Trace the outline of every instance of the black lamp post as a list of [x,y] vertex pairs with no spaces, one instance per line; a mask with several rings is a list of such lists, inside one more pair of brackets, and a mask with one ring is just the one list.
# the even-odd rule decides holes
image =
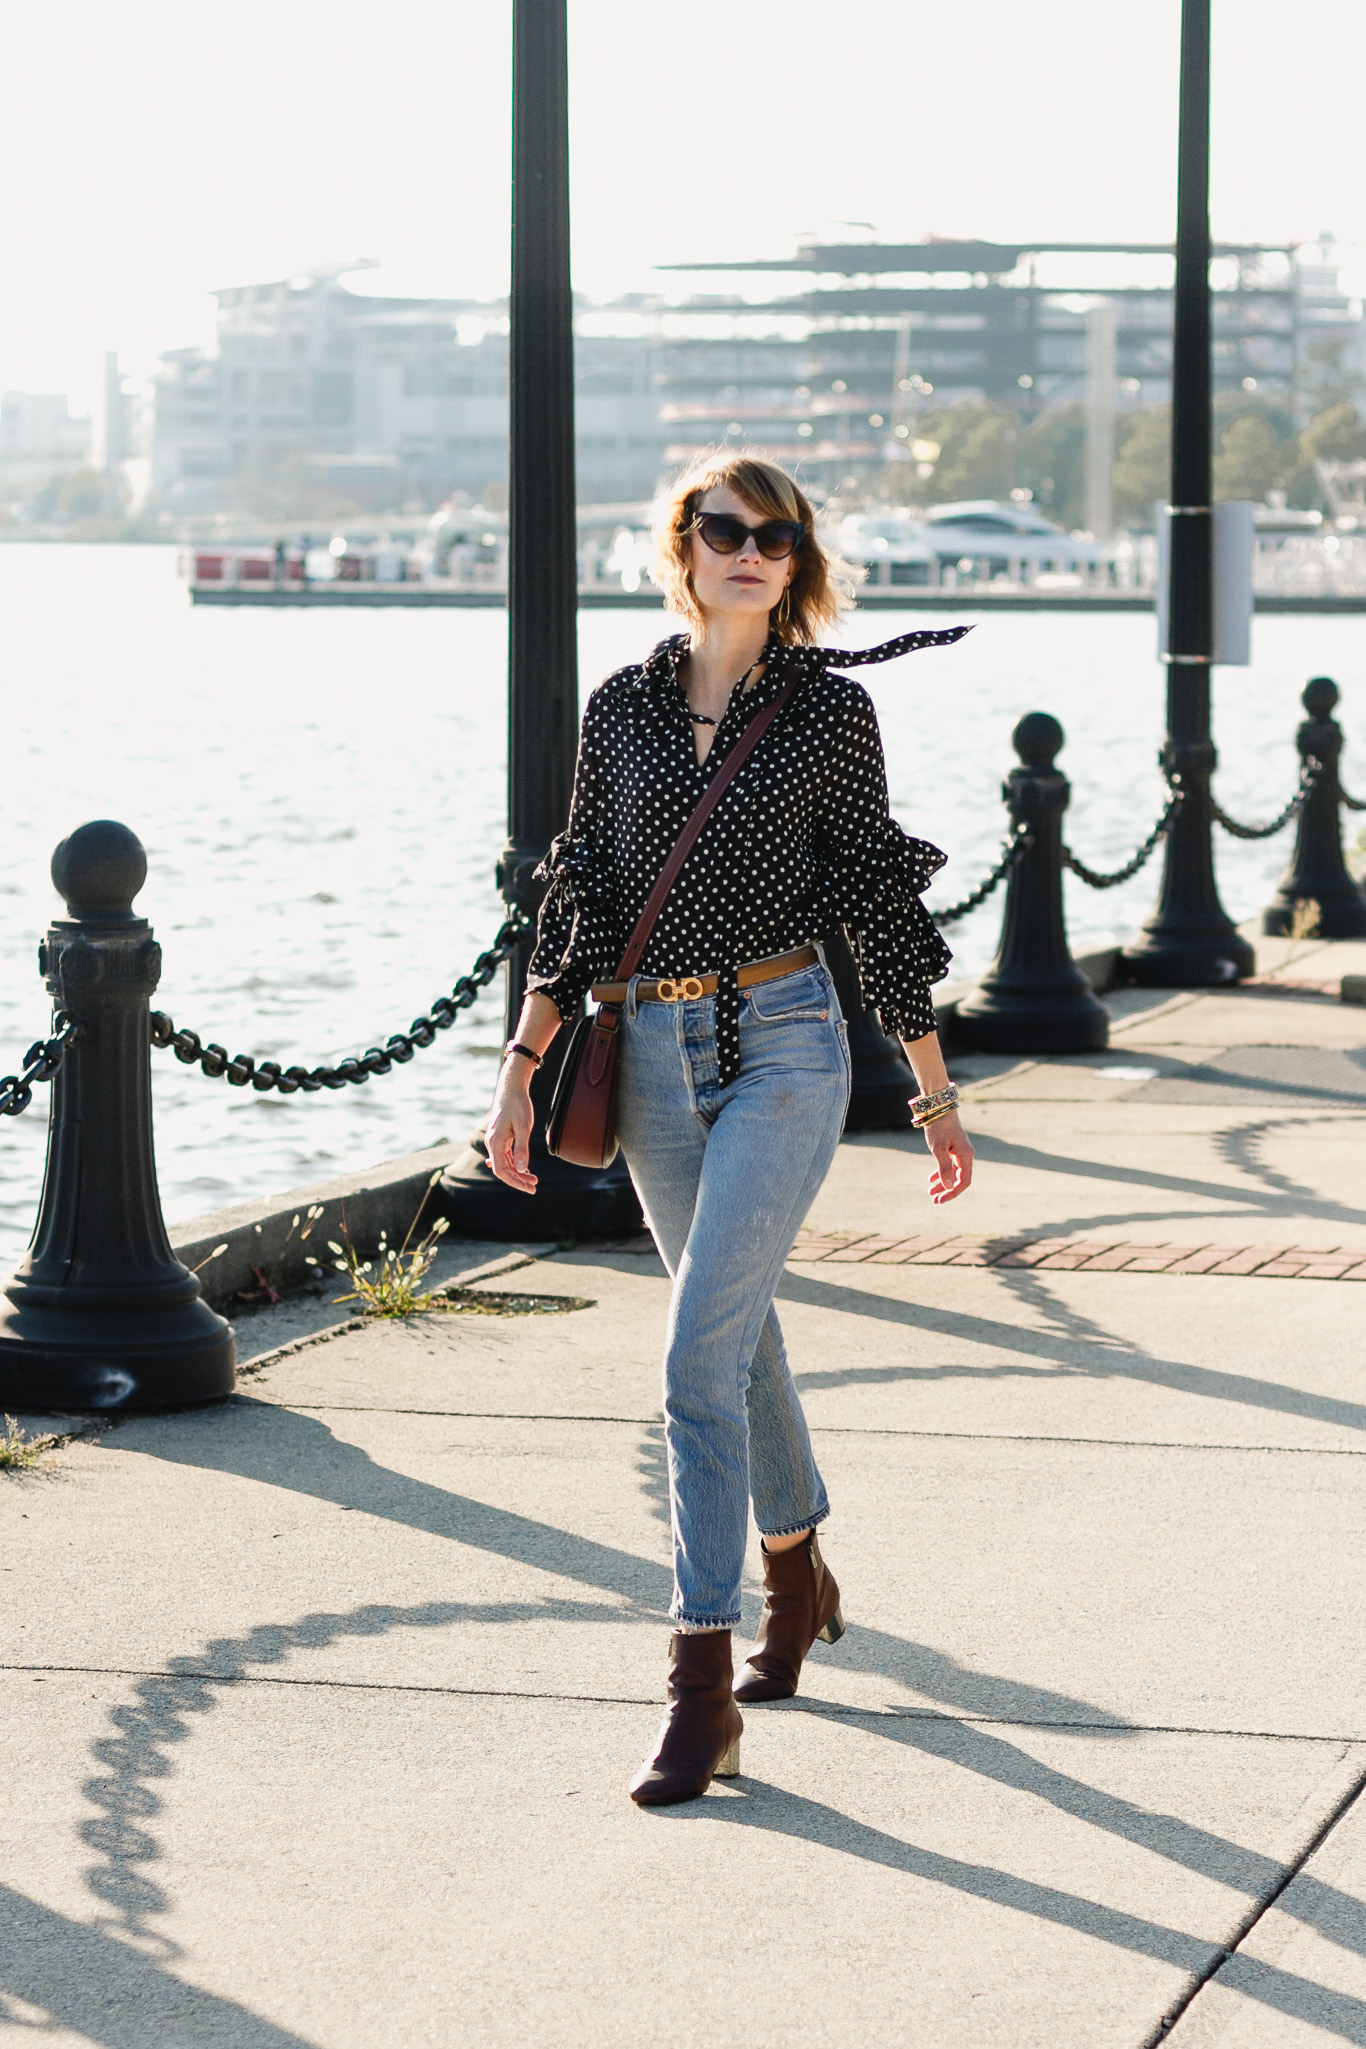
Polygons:
[[1125,977],[1150,986],[1192,987],[1231,982],[1252,971],[1255,954],[1220,904],[1214,875],[1210,783],[1217,757],[1211,736],[1210,687],[1214,651],[1210,247],[1208,198],[1211,0],[1182,0],[1177,229],[1174,298],[1170,542],[1166,645],[1168,719],[1162,766],[1180,778],[1186,797],[1166,838],[1159,902],[1138,939],[1120,957]]
[[[510,321],[509,625],[509,838],[497,868],[498,884],[507,902],[534,916],[542,893],[532,874],[569,814],[578,732],[576,519],[566,0],[513,0],[513,155]],[[495,1181],[478,1139],[442,1179],[443,1205],[460,1232],[470,1237],[583,1236],[633,1229],[641,1216],[623,1160],[600,1173],[569,1166],[547,1154],[542,1138],[558,1061],[568,1036],[562,1032],[531,1089],[538,1116],[531,1165],[540,1182],[530,1198]],[[507,1023],[510,1035],[523,1003],[528,949],[523,945],[508,962]]]

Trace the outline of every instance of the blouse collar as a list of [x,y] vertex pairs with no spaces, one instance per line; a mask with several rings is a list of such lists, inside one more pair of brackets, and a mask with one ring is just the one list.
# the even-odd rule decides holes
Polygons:
[[[883,663],[923,648],[955,644],[973,629],[966,625],[944,629],[915,631],[865,649],[838,649],[815,646],[792,646],[771,635],[761,657],[765,665],[762,677],[739,700],[734,699],[721,723],[726,722],[739,702],[754,710],[770,700],[786,681],[794,664],[802,671],[801,682],[822,676],[833,667],[844,668]],[[640,681],[660,689],[662,705],[691,726],[690,712],[679,671],[688,646],[688,635],[680,632],[661,641],[640,667]]]

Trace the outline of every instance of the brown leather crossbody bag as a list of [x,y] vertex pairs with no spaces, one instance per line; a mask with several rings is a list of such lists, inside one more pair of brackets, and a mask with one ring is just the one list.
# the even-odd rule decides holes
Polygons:
[[[617,1097],[621,1043],[622,1004],[605,1004],[577,1021],[564,1056],[554,1092],[546,1136],[548,1151],[572,1164],[599,1169],[609,1165],[617,1153]],[[666,898],[716,805],[796,688],[800,669],[767,706],[756,714],[720,768],[685,825],[630,936],[614,979],[626,983],[635,973]]]

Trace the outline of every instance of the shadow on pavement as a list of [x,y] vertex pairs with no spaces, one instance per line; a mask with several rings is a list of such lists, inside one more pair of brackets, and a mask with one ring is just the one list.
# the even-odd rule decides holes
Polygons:
[[[1366,1210],[1328,1200],[1292,1188],[1264,1192],[1255,1187],[1244,1190],[1228,1184],[1166,1174],[1143,1168],[1058,1154],[1002,1138],[990,1132],[972,1134],[978,1164],[1003,1164],[1071,1177],[1163,1192],[1203,1205],[1190,1213],[1196,1222],[1209,1220],[1208,1203],[1217,1202],[1224,1214],[1246,1215],[1249,1223],[1285,1219],[1299,1223],[1309,1219],[1360,1226],[1366,1224]],[[1051,1220],[1046,1228],[1050,1236],[1115,1225],[1127,1228],[1144,1221],[1169,1223],[1177,1219],[1169,1206],[1147,1218],[1128,1210],[1111,1215]],[[1232,1164],[1255,1173],[1227,1149],[1235,1133],[1219,1133],[1220,1149]],[[1286,1122],[1323,1122],[1323,1115],[1316,1119],[1290,1120]],[[1259,1125],[1249,1127],[1255,1132],[1278,1127]],[[1352,1122],[1361,1119],[1358,1106]]]
[[[311,2049],[317,2046],[227,1998],[193,1986],[117,1937],[73,1920],[0,1883],[0,2021],[44,2039],[53,2027],[109,2049],[153,2049],[153,2045],[175,2045],[175,2049]],[[41,2010],[42,2019],[18,2010],[15,2002]]]
[[[363,1449],[338,1438],[321,1418],[272,1404],[240,1400],[222,1409],[154,1422],[131,1422],[105,1437],[105,1446],[116,1449],[122,1436],[136,1434],[138,1452],[176,1463],[264,1482],[490,1552],[526,1566],[616,1595],[631,1605],[593,1612],[610,1621],[666,1620],[673,1578],[667,1565],[495,1507],[379,1465]],[[874,1629],[859,1629],[823,1655],[839,1666],[879,1673],[956,1710],[1021,1722],[1041,1721],[1122,1728],[1128,1725],[1102,1708],[1004,1677],[976,1673],[933,1649]],[[550,1599],[531,1608],[536,1615],[580,1619],[582,1608]],[[746,1598],[746,1625],[758,1620],[758,1595]],[[648,1676],[652,1693],[659,1674],[651,1661]],[[491,1611],[469,1609],[474,1617]]]
[[[320,1613],[214,1642],[137,1683],[134,1702],[114,1709],[114,1734],[96,1743],[94,1756],[105,1769],[85,1789],[100,1810],[84,1837],[102,1860],[88,1875],[91,1888],[134,1940],[158,1940],[147,1921],[169,1905],[150,1870],[161,1853],[145,1824],[161,1809],[156,1786],[170,1773],[169,1749],[190,1737],[193,1717],[214,1707],[221,1686],[279,1665],[295,1652],[399,1628],[556,1618],[567,1622],[637,1619],[618,1605],[555,1601],[482,1604],[431,1602],[408,1608],[374,1603],[345,1614]],[[137,1427],[142,1450],[203,1469],[232,1472],[402,1522],[601,1589],[655,1615],[668,1597],[669,1575],[663,1566],[399,1474],[333,1437],[325,1422],[268,1404],[241,1403],[229,1409]],[[1006,1873],[930,1853],[815,1802],[749,1781],[742,1795],[671,1812],[676,1816],[772,1828],[1059,1923],[1200,1976],[1218,1956],[1220,1945]],[[1170,1815],[1153,1814],[1044,1765],[996,1733],[923,1714],[854,1720],[858,1729],[938,1755],[1238,1890],[1254,1900],[1269,1897],[1285,1881],[1285,1866]],[[828,1660],[883,1673],[956,1711],[1007,1721],[1131,1737],[1133,1726],[1091,1705],[996,1675],[973,1672],[935,1650],[874,1630],[855,1628]],[[88,1970],[82,1995],[98,2025],[78,2024],[110,2049],[140,2049],[147,2033],[102,2032],[106,1997],[125,1961],[180,1994],[179,1981],[117,1940],[76,1929],[108,1963]],[[1366,1951],[1361,1903],[1301,1878],[1294,1910],[1343,1946]],[[1315,2014],[1328,1994],[1289,1973],[1260,1972],[1254,1996],[1288,2014]],[[296,2039],[246,2017],[227,2038],[253,2049],[287,2049]],[[1335,2023],[1345,2039],[1366,2043],[1366,2004],[1334,1996]],[[18,1996],[47,2006],[47,1980],[33,1972],[12,1987]],[[182,2027],[178,2041],[211,2040],[207,2012],[202,2038]],[[839,1713],[804,1701],[783,1712]]]
[[[681,1807],[649,1810],[651,1818],[679,1824],[757,1827],[803,1840],[1073,1930],[1202,1979],[1226,1950],[1224,1945],[999,1870],[931,1852],[802,1796],[752,1779],[740,1782],[728,1798],[704,1799]],[[1242,1992],[1286,2016],[1331,2026],[1343,2040],[1366,2045],[1366,2001],[1330,1991],[1313,1981],[1258,1963],[1245,1976],[1242,1958],[1228,1958],[1239,1974],[1229,1980]],[[1276,1885],[1284,1879],[1284,1868],[1277,1867]]]
[[[1079,1378],[1129,1378],[1189,1395],[1359,1431],[1366,1430],[1366,1406],[1259,1378],[1153,1357],[1085,1317],[1052,1293],[1041,1276],[1026,1269],[993,1269],[1018,1298],[1044,1309],[1054,1329],[1041,1329],[905,1301],[787,1270],[779,1286],[777,1299],[866,1317],[1046,1360],[1053,1371]],[[965,1362],[957,1366],[855,1368],[793,1374],[799,1390],[906,1379],[1029,1377],[1047,1370],[1023,1365],[981,1367]]]
[[372,1603],[346,1613],[315,1612],[292,1624],[262,1624],[242,1637],[210,1640],[199,1654],[171,1659],[165,1673],[147,1675],[136,1682],[131,1703],[118,1703],[109,1715],[115,1732],[94,1742],[91,1755],[104,1771],[88,1779],[82,1789],[98,1813],[80,1829],[83,1840],[101,1859],[86,1875],[90,1889],[117,1917],[120,1929],[132,1939],[161,1945],[160,1953],[169,1960],[177,1950],[148,1926],[149,1917],[169,1911],[170,1902],[148,1867],[162,1854],[145,1824],[162,1810],[156,1787],[172,1773],[170,1752],[193,1735],[192,1718],[217,1708],[222,1687],[279,1666],[295,1652],[322,1649],[344,1637],[374,1637],[398,1628],[435,1628],[468,1621],[495,1624],[552,1618],[567,1621],[622,1620],[620,1609],[594,1605],[532,1602],[486,1604],[430,1602],[407,1608]]

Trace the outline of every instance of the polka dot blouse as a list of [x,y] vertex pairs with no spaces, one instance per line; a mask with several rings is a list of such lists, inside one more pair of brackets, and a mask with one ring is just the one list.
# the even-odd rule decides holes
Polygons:
[[688,643],[683,634],[662,642],[645,662],[617,671],[593,692],[584,714],[569,828],[555,840],[537,876],[548,884],[527,984],[552,998],[563,1017],[572,1016],[593,982],[613,978],[628,938],[685,823],[752,716],[799,670],[798,686],[721,799],[667,898],[640,963],[644,977],[718,974],[716,1028],[721,1086],[740,1072],[738,965],[787,951],[846,927],[866,1003],[876,1007],[885,1029],[912,1040],[935,1029],[929,987],[945,975],[951,956],[919,897],[946,858],[928,843],[909,838],[889,815],[882,745],[873,704],[861,685],[831,670],[954,642],[969,628],[906,635],[870,650],[848,651],[768,645],[764,675],[749,691],[734,693],[704,763],[697,763],[691,716],[678,671]]

